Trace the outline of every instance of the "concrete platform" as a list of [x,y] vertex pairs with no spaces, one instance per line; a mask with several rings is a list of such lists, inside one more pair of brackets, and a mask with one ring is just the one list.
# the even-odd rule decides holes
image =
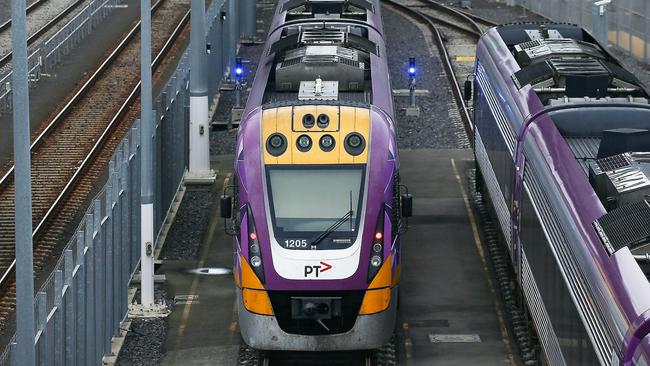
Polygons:
[[403,238],[402,272],[397,336],[400,365],[514,365],[519,364],[501,314],[501,310],[483,254],[475,218],[467,196],[469,194],[466,173],[474,165],[472,152],[468,150],[400,150],[401,179],[414,197],[414,215],[409,222],[409,229]]
[[[467,195],[466,170],[473,166],[472,153],[468,150],[401,150],[401,178],[415,198],[414,216],[410,220],[410,228],[403,240],[403,261],[398,328],[396,332],[399,365],[519,365],[500,313],[497,296],[488,279],[490,275],[482,255],[480,240]],[[166,275],[168,295],[198,295],[198,299],[176,307],[169,317],[163,365],[234,365],[237,361],[240,339],[234,307],[234,287],[231,275],[211,276],[193,274],[187,271],[201,267],[232,267],[231,239],[223,233],[223,223],[218,214],[218,207],[212,207],[212,218],[204,237],[201,253],[198,261],[165,261],[158,272]],[[213,162],[213,169],[220,172],[212,189],[218,194],[231,171],[233,156],[217,156]]]

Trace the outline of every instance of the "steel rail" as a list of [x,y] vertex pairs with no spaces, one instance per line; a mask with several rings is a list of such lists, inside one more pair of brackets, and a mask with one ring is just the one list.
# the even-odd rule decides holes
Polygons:
[[[26,8],[26,13],[27,15],[34,10],[42,5],[49,0],[37,0],[32,3]],[[11,24],[11,19],[10,19],[0,25],[0,32],[2,32],[10,28]]]
[[[51,29],[57,24],[65,17],[71,13],[74,9],[78,8],[78,7],[87,0],[77,0],[71,4],[59,14],[30,36],[28,37],[27,42],[28,47],[37,40],[44,34]],[[3,56],[0,60],[0,68],[1,68],[8,64],[12,59],[12,51]],[[41,2],[46,0],[40,0]]]
[[[440,19],[434,17],[423,13],[405,5],[399,3],[393,0],[382,0],[387,4],[396,8],[412,17],[414,19],[427,26],[432,33],[437,46],[440,57],[451,87],[454,98],[456,100],[466,133],[471,145],[473,145],[474,139],[474,129],[470,115],[457,79],[453,69],[452,64],[441,33],[436,26],[432,18],[439,22]],[[466,29],[455,24],[454,28]],[[479,31],[477,36],[481,36]],[[471,20],[470,23],[475,23]],[[441,5],[436,3],[434,4]]]
[[[91,88],[99,77],[110,65],[126,46],[131,39],[139,29],[140,23],[139,21],[129,32],[91,76],[84,84],[48,124],[45,128],[35,139],[30,146],[30,151],[35,152],[38,147],[44,140],[57,126],[62,119],[69,113],[72,108]],[[11,175],[13,176],[15,166],[13,164],[0,179],[0,189],[3,189],[9,183]],[[152,7],[152,12],[156,10],[163,0],[158,0]]]
[[[139,81],[125,100],[86,156],[38,224],[32,235],[35,239],[43,231],[47,223],[60,207],[64,200],[71,192],[77,182],[100,150],[110,138],[111,134],[121,118],[128,112],[130,107],[138,96],[141,82]],[[137,23],[85,84],[57,115],[44,131],[39,136],[37,140],[41,141],[53,128],[79,99],[88,91],[90,87],[124,48],[139,30],[141,22]],[[170,50],[175,40],[179,37],[182,30],[189,20],[189,9],[185,14],[153,61],[151,66],[155,69]],[[16,263],[15,258],[0,278],[0,288],[4,288],[8,279],[15,269]],[[152,12],[156,10],[163,0],[158,0],[152,7]],[[8,177],[9,171],[0,183],[5,182]],[[32,150],[37,144],[36,140],[32,145]]]

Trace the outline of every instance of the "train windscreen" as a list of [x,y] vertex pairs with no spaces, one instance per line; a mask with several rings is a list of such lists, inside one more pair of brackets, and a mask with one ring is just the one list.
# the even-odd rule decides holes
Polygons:
[[288,237],[294,234],[308,236],[330,230],[334,234],[344,234],[349,237],[352,232],[356,236],[361,207],[365,169],[361,166],[337,167],[297,167],[269,167],[267,171],[267,178],[272,218],[276,236]]

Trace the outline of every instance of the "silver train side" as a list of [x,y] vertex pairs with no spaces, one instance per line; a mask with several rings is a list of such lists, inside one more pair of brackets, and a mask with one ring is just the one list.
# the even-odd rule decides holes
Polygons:
[[650,132],[650,97],[641,83],[585,31],[574,25],[546,24],[514,24],[495,27],[486,32],[479,41],[473,86],[473,97],[478,188],[485,193],[509,251],[521,291],[542,348],[542,361],[552,365],[650,365],[650,202]]

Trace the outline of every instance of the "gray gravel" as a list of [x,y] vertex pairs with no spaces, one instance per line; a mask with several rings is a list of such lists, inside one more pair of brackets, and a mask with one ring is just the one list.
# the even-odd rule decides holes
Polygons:
[[[116,361],[116,365],[131,366],[147,366],[160,365],[164,358],[165,352],[163,347],[166,334],[166,322],[164,318],[156,318],[154,319],[136,319],[132,320],[131,327]],[[160,286],[156,286],[154,294],[156,303],[165,302],[170,309],[173,307],[173,300],[168,297],[166,291]],[[140,294],[136,294],[137,299]]]
[[203,237],[206,232],[210,217],[210,206],[216,203],[216,199],[210,190],[187,189],[182,201],[173,224],[166,238],[161,254],[161,259],[166,260],[196,260],[199,255],[199,250],[203,241]]
[[449,83],[436,50],[431,54],[427,48],[423,34],[409,19],[395,13],[385,6],[382,10],[389,69],[393,89],[408,89],[409,78],[406,72],[409,57],[415,57],[418,71],[417,78],[417,89],[427,89],[431,93],[427,96],[419,97],[415,103],[421,107],[420,117],[407,117],[402,110],[410,103],[408,97],[394,97],[397,124],[398,144],[400,148],[412,149],[423,148],[466,148],[468,144],[458,112],[458,108],[453,99]]

